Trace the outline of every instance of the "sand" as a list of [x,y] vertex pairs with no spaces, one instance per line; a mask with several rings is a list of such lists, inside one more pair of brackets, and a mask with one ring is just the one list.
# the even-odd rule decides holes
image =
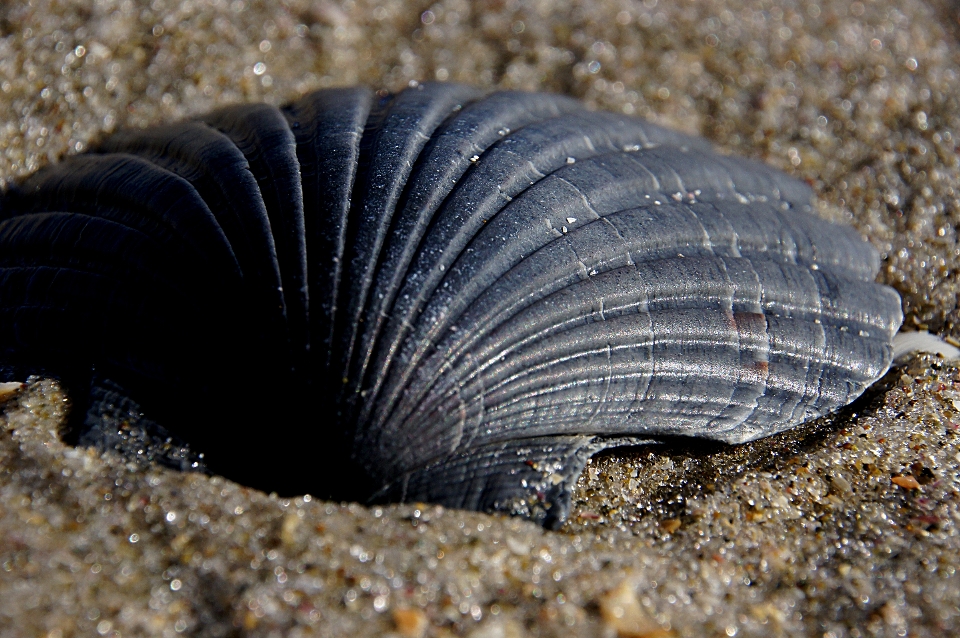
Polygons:
[[[920,356],[898,366],[847,410],[796,430],[738,448],[712,447],[621,450],[593,460],[579,482],[570,522],[554,533],[520,520],[416,505],[374,507],[268,496],[220,478],[126,465],[117,457],[64,446],[57,434],[69,402],[54,381],[36,379],[6,404],[0,432],[0,636],[274,635],[525,636],[941,636],[959,632],[960,368],[935,356]],[[169,121],[232,102],[258,100],[282,103],[314,88],[362,82],[392,90],[429,79],[569,93],[599,108],[637,115],[709,138],[724,152],[758,158],[808,181],[818,194],[820,215],[853,225],[885,255],[881,278],[903,294],[907,327],[958,338],[960,55],[956,11],[949,3],[893,2],[623,2],[296,2],[34,2],[0,7],[0,183],[10,182],[118,127]]]

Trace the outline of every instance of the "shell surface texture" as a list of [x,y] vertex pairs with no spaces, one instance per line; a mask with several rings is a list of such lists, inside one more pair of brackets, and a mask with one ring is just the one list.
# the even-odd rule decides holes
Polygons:
[[469,86],[419,84],[394,95],[357,88],[320,90],[282,108],[257,103],[230,107],[185,122],[112,134],[92,150],[39,171],[5,192],[0,200],[0,357],[6,377],[41,371],[61,377],[73,393],[76,442],[105,446],[134,421],[153,439],[167,435],[204,454],[196,466],[262,489],[372,502],[425,501],[460,508],[514,513],[554,526],[568,515],[571,489],[590,455],[604,448],[673,436],[739,443],[778,432],[846,405],[887,370],[902,317],[898,293],[875,282],[879,254],[853,231],[813,216],[808,186],[758,162],[715,154],[706,142],[629,117],[590,111],[571,98],[541,93],[482,92]]

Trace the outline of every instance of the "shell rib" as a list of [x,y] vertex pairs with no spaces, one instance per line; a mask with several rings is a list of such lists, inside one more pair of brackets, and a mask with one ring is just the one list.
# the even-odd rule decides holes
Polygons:
[[[86,391],[83,441],[105,446],[109,410],[144,411],[144,422],[203,451],[208,469],[264,489],[364,500],[426,500],[456,507],[521,514],[551,526],[566,518],[572,486],[590,455],[606,447],[679,436],[739,443],[778,432],[846,405],[886,371],[902,316],[897,292],[873,282],[879,268],[878,253],[851,230],[814,217],[809,187],[759,163],[715,154],[705,142],[628,117],[587,111],[573,99],[546,94],[503,92],[489,95],[455,84],[423,84],[391,96],[359,88],[317,91],[281,109],[261,104],[228,107],[192,121],[112,135],[93,151],[39,171],[0,198],[0,324],[5,370],[49,370]],[[249,387],[269,382],[269,396],[257,396]]]

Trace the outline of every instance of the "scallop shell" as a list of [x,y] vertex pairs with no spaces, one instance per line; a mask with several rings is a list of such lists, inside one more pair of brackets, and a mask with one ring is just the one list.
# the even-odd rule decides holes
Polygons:
[[814,217],[808,186],[757,162],[715,154],[705,142],[629,117],[589,111],[571,98],[538,93],[493,92],[453,84],[422,84],[393,95],[355,88],[318,91],[282,109],[259,103],[229,107],[190,121],[112,135],[89,154],[70,157],[31,176],[0,199],[0,335],[7,369],[44,369],[89,386],[84,428],[95,429],[118,404],[204,451],[208,469],[257,487],[371,501],[430,501],[454,507],[521,514],[552,526],[567,516],[572,486],[589,456],[605,447],[678,436],[739,443],[778,432],[846,405],[887,370],[902,314],[897,292],[874,282],[879,255],[853,231]]

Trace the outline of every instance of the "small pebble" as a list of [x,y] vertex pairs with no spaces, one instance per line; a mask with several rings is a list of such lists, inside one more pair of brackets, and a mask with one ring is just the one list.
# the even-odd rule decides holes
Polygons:
[[902,476],[896,476],[891,479],[894,484],[906,489],[919,489],[921,486],[915,477],[908,475],[904,475]]
[[398,608],[392,611],[392,618],[396,631],[405,638],[422,638],[425,634],[429,626],[429,621],[426,615],[420,609]]
[[598,601],[601,616],[607,628],[613,630],[619,638],[654,638],[654,636],[668,636],[669,632],[664,632],[643,610],[632,585],[625,579],[615,588],[605,593]]
[[19,395],[26,386],[26,384],[19,382],[0,382],[0,404],[1,404],[14,398]]
[[681,521],[678,519],[666,519],[660,523],[660,526],[663,531],[668,534],[671,534],[675,532],[679,529],[681,525]]

